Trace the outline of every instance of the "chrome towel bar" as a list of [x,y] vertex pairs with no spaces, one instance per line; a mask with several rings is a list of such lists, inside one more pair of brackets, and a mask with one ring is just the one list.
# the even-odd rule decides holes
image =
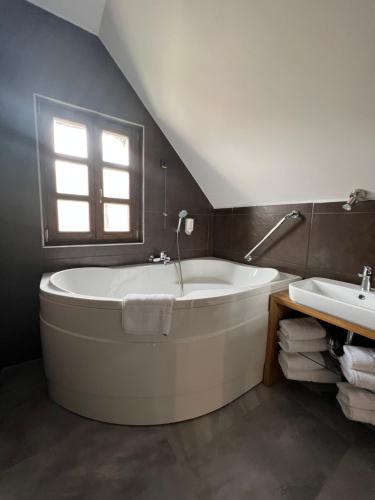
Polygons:
[[287,214],[264,236],[261,241],[250,250],[244,257],[245,261],[251,262],[252,258],[252,253],[265,241],[266,241],[269,236],[277,229],[287,220],[292,218],[293,219],[297,219],[301,217],[301,213],[297,210],[293,210],[293,211]]

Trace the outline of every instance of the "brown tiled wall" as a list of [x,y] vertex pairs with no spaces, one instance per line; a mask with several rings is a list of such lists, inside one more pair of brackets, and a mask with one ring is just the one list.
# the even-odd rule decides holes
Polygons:
[[356,205],[351,212],[345,212],[341,207],[341,202],[266,206],[219,209],[215,210],[213,254],[217,257],[243,262],[243,257],[273,226],[280,218],[293,209],[299,209],[304,216],[299,220],[288,220],[255,252],[252,264],[273,267],[305,277],[317,276],[326,277],[358,283],[358,274],[364,264],[375,265],[375,201],[367,201]]

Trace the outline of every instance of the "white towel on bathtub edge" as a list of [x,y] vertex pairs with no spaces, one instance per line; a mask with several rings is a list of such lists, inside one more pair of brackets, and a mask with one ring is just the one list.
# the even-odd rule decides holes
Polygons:
[[122,327],[126,334],[139,335],[169,335],[172,321],[173,306],[176,299],[173,294],[129,294],[124,297],[122,304]]

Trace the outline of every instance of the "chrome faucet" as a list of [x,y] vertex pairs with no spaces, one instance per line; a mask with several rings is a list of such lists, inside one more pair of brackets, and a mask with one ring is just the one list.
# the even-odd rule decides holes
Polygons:
[[171,260],[172,259],[168,256],[166,251],[161,251],[159,257],[154,257],[154,255],[151,255],[149,258],[149,262],[156,263],[161,263],[166,264],[170,262]]
[[365,265],[362,272],[357,275],[362,278],[361,286],[362,292],[371,292],[373,271],[371,266]]

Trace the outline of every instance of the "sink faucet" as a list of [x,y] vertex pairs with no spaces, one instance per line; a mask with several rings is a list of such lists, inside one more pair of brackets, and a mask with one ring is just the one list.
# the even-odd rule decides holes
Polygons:
[[369,292],[371,291],[373,270],[371,266],[365,265],[362,272],[357,275],[362,278],[361,287],[362,291],[365,292]]
[[171,258],[168,256],[166,251],[161,251],[159,257],[154,257],[154,255],[151,255],[149,258],[149,262],[156,263],[161,263],[166,264],[170,262]]

